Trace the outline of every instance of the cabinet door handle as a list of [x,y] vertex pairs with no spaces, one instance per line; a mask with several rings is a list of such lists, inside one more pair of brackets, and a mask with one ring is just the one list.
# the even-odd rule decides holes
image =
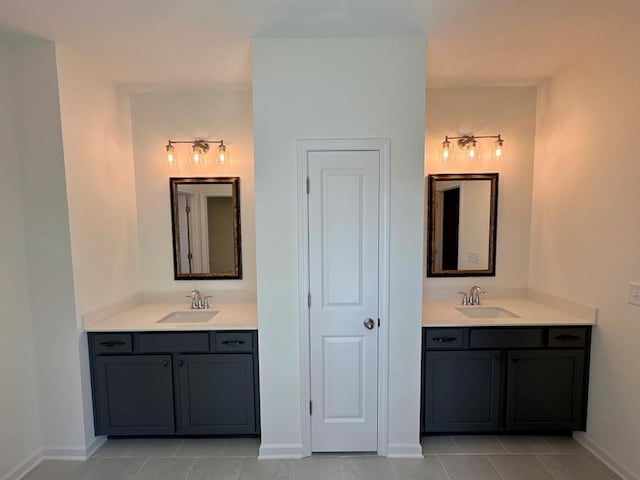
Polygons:
[[179,360],[178,362],[178,366],[181,367],[184,365],[184,361],[183,360]]
[[222,341],[223,344],[229,346],[238,346],[242,345],[246,343],[246,341],[238,340],[225,340],[227,341]]
[[555,340],[562,341],[566,341],[571,342],[576,341],[581,339],[581,337],[579,336],[574,335],[570,334],[562,334],[554,337]]
[[453,342],[457,340],[457,337],[434,337],[431,339],[435,342],[442,343],[448,343]]
[[103,341],[105,342],[100,342],[100,345],[106,347],[112,348],[113,347],[121,346],[125,345],[125,342],[121,341]]
[[169,362],[165,360],[164,362],[163,360],[163,365],[164,367],[168,367],[169,363]]
[[519,358],[518,356],[514,355],[511,358],[512,362],[518,362]]

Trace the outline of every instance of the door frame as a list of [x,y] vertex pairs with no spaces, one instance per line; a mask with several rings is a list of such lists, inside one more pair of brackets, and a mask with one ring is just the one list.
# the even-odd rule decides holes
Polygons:
[[379,201],[378,302],[380,325],[378,329],[378,383],[377,454],[386,457],[388,450],[388,407],[389,301],[390,230],[389,219],[390,189],[390,139],[311,139],[297,141],[298,193],[298,268],[299,288],[298,293],[299,315],[301,427],[302,456],[311,456],[311,423],[310,404],[311,378],[310,359],[310,311],[308,306],[309,280],[309,253],[307,180],[308,176],[308,153],[313,152],[342,151],[378,151],[380,156]]

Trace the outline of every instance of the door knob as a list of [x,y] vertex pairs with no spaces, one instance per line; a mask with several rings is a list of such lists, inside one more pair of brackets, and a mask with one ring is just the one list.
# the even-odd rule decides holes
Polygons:
[[368,318],[363,321],[365,327],[370,330],[374,328],[375,324],[374,320],[370,318]]

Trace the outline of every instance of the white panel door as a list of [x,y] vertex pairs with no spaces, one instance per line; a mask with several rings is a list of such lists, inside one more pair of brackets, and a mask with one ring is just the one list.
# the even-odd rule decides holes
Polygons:
[[379,180],[380,160],[378,151],[328,151],[324,152],[308,152],[309,187],[309,277],[311,298],[310,317],[311,373],[311,400],[313,405],[311,419],[311,449],[316,452],[337,451],[377,451],[378,349],[378,320]]

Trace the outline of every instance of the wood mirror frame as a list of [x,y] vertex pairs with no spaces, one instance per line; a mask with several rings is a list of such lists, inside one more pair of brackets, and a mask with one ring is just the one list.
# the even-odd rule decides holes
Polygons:
[[[194,177],[190,178],[172,177],[170,181],[170,190],[172,225],[173,251],[174,280],[219,280],[242,279],[241,231],[239,185],[239,177]],[[190,271],[182,272],[181,265],[184,260],[181,242],[181,234],[179,222],[180,214],[180,202],[178,197],[179,187],[184,185],[185,189],[196,188],[200,185],[206,186],[225,185],[231,185],[231,210],[233,218],[227,221],[229,231],[227,235],[233,235],[233,248],[232,259],[227,262],[232,267],[219,271],[193,272],[191,261],[193,257],[191,237],[191,229],[196,227],[187,221],[189,244],[188,262]],[[208,257],[210,252],[201,245],[202,257]],[[201,240],[201,244],[208,243],[209,238]],[[207,224],[207,235],[211,234]],[[200,216],[206,215],[204,212],[200,212]],[[200,230],[202,234],[203,227],[199,226]],[[189,214],[192,208],[188,208]],[[206,263],[203,258],[202,263]]]
[[[483,173],[479,174],[465,173],[463,174],[440,174],[428,175],[427,179],[428,187],[428,194],[427,247],[427,277],[456,277],[479,276],[495,276],[496,260],[498,193],[499,173]],[[449,269],[436,266],[436,249],[438,244],[436,204],[438,195],[437,182],[455,182],[469,181],[490,181],[489,203],[488,248],[486,259],[487,268]],[[459,254],[457,246],[455,251]]]

